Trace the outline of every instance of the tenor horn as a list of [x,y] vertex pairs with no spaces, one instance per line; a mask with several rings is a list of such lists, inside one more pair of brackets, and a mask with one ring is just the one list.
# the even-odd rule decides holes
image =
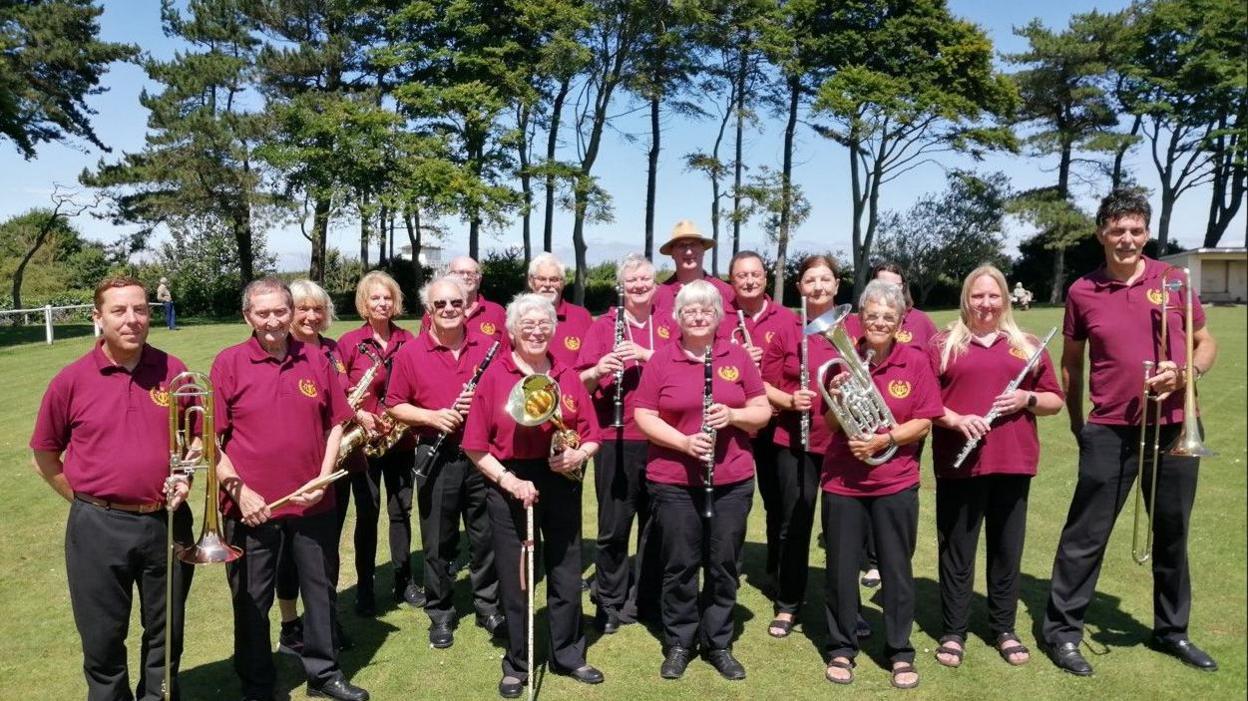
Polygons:
[[[560,407],[561,403],[561,394],[557,382],[547,374],[534,374],[526,377],[515,384],[509,394],[504,409],[519,425],[533,427],[549,422],[556,427],[552,437],[550,455],[557,455],[565,450],[578,448],[580,444],[580,438],[576,431],[569,429],[563,420]],[[575,481],[580,481],[584,474],[578,470],[562,474]]]

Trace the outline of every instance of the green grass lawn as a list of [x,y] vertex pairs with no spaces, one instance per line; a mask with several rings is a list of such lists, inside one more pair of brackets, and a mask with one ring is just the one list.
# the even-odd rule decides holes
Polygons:
[[[1076,480],[1076,448],[1063,415],[1041,421],[1043,464],[1033,486],[1018,631],[1033,653],[1033,663],[1021,668],[1008,667],[982,637],[987,635],[981,563],[966,662],[959,670],[942,668],[931,657],[939,627],[933,481],[925,471],[918,551],[913,559],[919,600],[914,635],[922,681],[916,694],[933,698],[1081,698],[1089,696],[1151,698],[1243,698],[1246,689],[1245,612],[1246,589],[1245,422],[1245,307],[1210,309],[1210,325],[1221,347],[1218,365],[1201,385],[1207,442],[1219,455],[1204,461],[1190,542],[1193,588],[1192,638],[1216,658],[1222,669],[1214,675],[1191,670],[1144,647],[1152,619],[1150,572],[1129,559],[1131,511],[1125,509],[1108,554],[1087,624],[1097,676],[1083,680],[1060,672],[1035,651],[1034,622],[1042,615],[1054,550]],[[0,696],[72,699],[84,696],[79,643],[68,603],[63,556],[63,529],[67,507],[31,469],[27,445],[39,401],[51,376],[90,347],[89,326],[59,328],[54,346],[13,329],[0,329],[0,426],[0,463],[3,467],[0,543],[0,635],[7,653],[0,657]],[[752,512],[746,546],[746,571],[739,597],[737,653],[750,674],[745,682],[724,682],[705,662],[694,662],[682,681],[660,680],[660,642],[653,632],[635,625],[603,639],[590,628],[588,659],[606,673],[607,683],[591,688],[548,675],[541,688],[547,698],[813,698],[864,692],[888,693],[888,675],[880,665],[883,642],[878,602],[868,603],[867,618],[878,631],[866,644],[854,687],[834,687],[824,681],[820,649],[826,633],[822,615],[823,551],[812,546],[813,570],[803,624],[786,640],[771,639],[765,631],[772,609],[757,587],[764,562],[762,503]],[[500,650],[466,619],[451,650],[437,651],[428,647],[424,614],[388,604],[389,564],[378,570],[380,616],[361,621],[352,614],[355,584],[349,522],[342,546],[343,566],[340,599],[343,622],[357,646],[341,658],[347,674],[379,699],[496,698]],[[223,568],[199,568],[191,593],[182,679],[186,699],[238,698],[240,688],[232,668],[232,618]],[[242,323],[192,325],[177,333],[154,328],[150,341],[206,372],[216,351],[246,337]],[[280,688],[296,699],[306,698],[298,662],[284,655],[279,656]],[[1060,321],[1060,309],[1038,309],[1019,314],[1022,325],[1039,334]],[[586,490],[584,523],[586,573],[590,572],[596,510],[591,490]],[[136,666],[139,627],[136,617],[130,632],[131,670]],[[466,574],[459,581],[460,611],[471,611]],[[939,325],[949,320],[954,312],[932,314]],[[355,325],[341,322],[335,334]]]

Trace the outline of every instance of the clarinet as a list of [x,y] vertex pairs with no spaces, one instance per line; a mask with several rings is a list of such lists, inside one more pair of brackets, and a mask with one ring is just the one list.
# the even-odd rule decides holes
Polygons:
[[[1057,331],[1057,327],[1053,327],[1026,362],[1023,368],[1015,378],[1007,385],[1002,394],[1016,390],[1025,378],[1034,367],[1044,352],[1048,344]],[[953,469],[958,469],[979,443],[983,436],[967,441],[952,465]],[[990,426],[995,419],[999,417],[999,413],[994,407],[984,417],[984,421]]]
[[713,499],[715,463],[715,444],[717,437],[717,430],[708,425],[708,415],[713,402],[712,348],[709,344],[704,353],[703,361],[704,365],[704,387],[701,431],[711,437],[712,445],[711,449],[703,459],[704,465],[704,473],[703,477],[705,500],[702,516],[708,520],[714,519],[714,504]]
[[[623,427],[623,393],[624,369],[623,364],[614,373],[615,392],[614,399],[614,414],[612,428],[618,428]],[[624,339],[626,329],[625,308],[625,294],[622,286],[617,286],[617,301],[615,325],[615,332],[613,350],[618,348]]]
[[[800,346],[800,362],[799,377],[800,389],[805,390],[809,389],[809,359],[808,336],[805,332],[808,319],[806,306],[804,299],[801,308],[801,323],[803,331],[801,335]],[[807,410],[800,413],[800,443],[803,451],[809,451],[809,444],[811,425],[811,412]]]
[[[414,475],[416,480],[423,483],[427,476],[429,469],[439,452],[444,441],[450,433],[443,431],[436,438],[430,450],[415,470]],[[474,390],[483,374],[490,364],[500,346],[500,341],[494,341],[488,350],[470,381],[464,386],[463,390]]]

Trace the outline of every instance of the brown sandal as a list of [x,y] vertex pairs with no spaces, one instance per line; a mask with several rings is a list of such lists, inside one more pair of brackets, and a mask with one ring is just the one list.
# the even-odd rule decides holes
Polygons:
[[912,683],[906,684],[900,683],[897,679],[899,675],[903,674],[912,673],[918,675],[917,669],[911,664],[903,664],[891,669],[890,683],[894,688],[901,689],[911,689],[917,687],[920,680],[916,678]]
[[[998,635],[995,646],[1001,656],[1005,661],[1013,666],[1020,666],[1025,664],[1030,661],[1030,650],[1022,644],[1015,633],[1011,632],[1006,632]],[[1022,661],[1016,662],[1011,660],[1010,656],[1017,654],[1025,654],[1029,657]],[[1008,643],[1015,643],[1009,646]]]
[[[940,645],[935,651],[936,660],[940,664],[947,667],[954,668],[960,667],[962,663],[965,652],[965,642],[961,636],[950,634],[941,637],[938,641]],[[956,658],[956,662],[950,663],[943,660],[938,656],[942,654],[952,656]],[[947,645],[952,642],[956,642],[962,647],[954,648]]]
[[[795,619],[784,620],[777,617],[770,622],[768,626],[768,633],[771,637],[778,638],[784,638],[790,635],[795,624]],[[780,632],[773,632],[773,629]]]
[[[834,684],[845,685],[851,684],[854,680],[854,676],[853,669],[855,664],[852,660],[844,662],[833,659],[827,663],[825,671],[825,679]],[[845,670],[849,672],[848,678],[842,679],[832,676],[830,672],[833,668]]]

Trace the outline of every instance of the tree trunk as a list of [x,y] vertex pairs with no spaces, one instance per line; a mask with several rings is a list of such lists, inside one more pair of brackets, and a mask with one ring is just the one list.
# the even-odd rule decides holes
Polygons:
[[547,141],[546,155],[545,196],[544,207],[543,250],[550,253],[553,248],[553,215],[555,203],[555,191],[556,179],[555,174],[552,170],[556,163],[555,159],[558,141],[558,134],[563,106],[571,85],[571,78],[565,78],[560,83],[552,104],[550,124]]
[[734,110],[736,118],[735,128],[733,202],[732,252],[734,257],[740,250],[741,208],[742,196],[741,192],[743,175],[743,140],[745,116],[745,86],[747,75],[747,51],[743,48],[739,53],[735,87],[736,97]]
[[244,202],[239,205],[234,224],[234,233],[235,243],[239,260],[241,281],[244,286],[255,278],[253,244],[253,234],[251,226],[251,216],[249,204]]
[[25,269],[33,257],[42,246],[53,229],[59,215],[54,214],[48,217],[36,236],[35,240],[24,255],[13,273],[12,288],[13,309],[18,309],[22,308],[21,291]]
[[420,214],[417,206],[411,203],[405,211],[404,216],[404,221],[410,246],[412,251],[411,261],[414,283],[417,289],[423,285],[423,269],[419,260],[419,255],[421,243]]
[[866,199],[863,195],[859,155],[861,144],[852,133],[847,142],[847,150],[850,162],[852,211],[851,216],[851,254],[854,270],[854,279],[851,299],[857,300],[866,282],[868,262],[863,250],[861,221],[865,209]]
[[314,282],[324,283],[326,256],[326,239],[330,213],[330,199],[326,197],[317,197],[314,203],[314,219],[312,231],[311,250],[311,256],[309,276]]
[[367,197],[362,199],[360,211],[360,259],[363,270],[369,270],[369,265],[370,255],[369,246],[371,237],[370,232],[371,225],[367,210]]
[[531,118],[530,105],[522,104],[517,111],[517,116],[519,139],[517,146],[518,157],[520,166],[519,173],[523,197],[522,220],[522,236],[524,261],[526,268],[532,257],[531,226],[533,198],[532,177],[530,170],[529,147],[529,138],[528,131]]
[[718,264],[718,258],[720,251],[720,201],[721,197],[720,174],[720,152],[727,125],[731,118],[736,100],[734,95],[730,100],[719,126],[711,153],[713,164],[710,174],[712,189],[712,199],[710,213],[711,219],[712,239],[715,243],[710,253],[711,257],[711,275],[718,277],[719,273]]
[[1061,303],[1064,295],[1065,281],[1065,256],[1066,248],[1054,248],[1053,273],[1049,298],[1049,302],[1055,305]]
[[[1126,143],[1116,148],[1111,175],[1111,189],[1118,189],[1122,186],[1126,176],[1124,164],[1126,154],[1130,150],[1131,144]],[[1133,121],[1132,129],[1128,132],[1130,136],[1136,136],[1141,128],[1143,115],[1136,115]]]
[[774,271],[774,284],[772,298],[780,305],[784,306],[784,278],[786,265],[787,247],[789,242],[792,210],[792,185],[791,181],[793,144],[795,135],[801,92],[800,77],[794,76],[789,79],[789,96],[788,115],[784,135],[781,181],[781,208],[779,225],[777,233],[777,252]]
[[[1224,114],[1219,118],[1218,135],[1214,142],[1213,167],[1213,178],[1211,186],[1209,217],[1203,245],[1210,248],[1218,246],[1230,223],[1234,219],[1243,203],[1248,185],[1248,169],[1242,157],[1237,158],[1241,139],[1238,129],[1228,133],[1228,116]],[[1236,125],[1248,124],[1248,98],[1241,101]]]
[[645,218],[644,251],[646,258],[652,258],[654,246],[654,230],[657,169],[661,145],[660,118],[661,101],[657,92],[650,97],[650,123],[652,140],[648,155],[648,167],[646,193]]
[[1176,199],[1173,188],[1163,181],[1162,186],[1161,209],[1158,217],[1157,236],[1157,257],[1166,255],[1169,242],[1169,230],[1174,206]]
[[574,192],[574,223],[572,235],[576,268],[574,278],[574,287],[573,304],[584,306],[585,286],[587,276],[586,247],[584,241],[584,230],[585,210],[587,205],[584,188],[588,187],[588,183],[582,184],[582,180],[578,179]]

